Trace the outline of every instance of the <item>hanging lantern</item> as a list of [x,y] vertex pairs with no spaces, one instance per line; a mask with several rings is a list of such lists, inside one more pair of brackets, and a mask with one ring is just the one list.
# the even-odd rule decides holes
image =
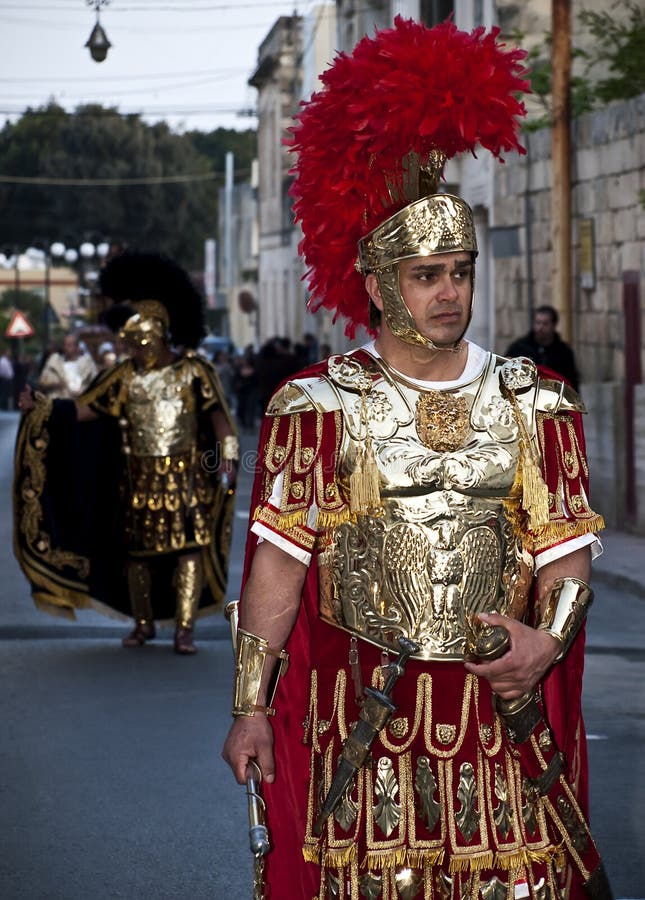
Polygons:
[[100,23],[99,16],[99,9],[107,5],[111,0],[87,0],[87,4],[96,10],[97,18],[93,29],[85,45],[90,50],[91,58],[97,62],[101,62],[105,60],[109,49],[111,45],[106,33]]

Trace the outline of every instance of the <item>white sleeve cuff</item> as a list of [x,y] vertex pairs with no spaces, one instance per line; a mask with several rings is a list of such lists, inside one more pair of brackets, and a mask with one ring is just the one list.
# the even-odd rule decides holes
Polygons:
[[562,542],[537,554],[535,558],[535,574],[545,565],[572,553],[586,546],[591,546],[591,556],[592,560],[601,555],[603,551],[602,545],[597,535],[593,533],[588,533]]
[[259,542],[266,540],[279,548],[292,557],[298,560],[308,567],[310,565],[312,554],[301,547],[294,544],[256,520],[251,527],[251,531],[259,538]]

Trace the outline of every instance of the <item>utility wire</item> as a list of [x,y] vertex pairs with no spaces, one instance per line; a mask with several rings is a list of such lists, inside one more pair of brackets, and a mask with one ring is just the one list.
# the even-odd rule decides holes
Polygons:
[[[209,70],[202,70],[175,72],[123,75],[114,75],[110,74],[109,79],[110,83],[117,81],[132,81],[148,79],[159,79],[164,80],[170,78],[222,77],[228,74],[242,73],[247,71],[246,67],[237,67]],[[44,76],[14,77],[3,75],[2,83],[43,83]],[[71,82],[78,83],[79,76],[56,76],[56,82]],[[105,83],[106,77],[102,76],[83,76],[84,83],[93,81]]]
[[[215,77],[210,76],[178,83],[179,82],[155,86],[141,86],[133,88],[119,89],[119,97],[141,94],[148,94],[162,91],[166,92],[175,91],[228,80],[238,76],[229,74],[225,76]],[[114,88],[102,92],[86,92],[79,94],[65,90],[65,100],[69,103],[71,97],[77,96],[79,104],[94,99],[114,98]],[[26,94],[11,94],[7,93],[4,98],[10,102],[25,101],[34,98],[34,93]],[[60,92],[54,91],[53,96]]]
[[[222,22],[212,23],[203,23],[193,26],[183,26],[179,25],[163,26],[154,23],[143,26],[128,25],[128,32],[132,34],[145,33],[148,37],[152,34],[200,34],[206,32],[227,32],[264,29],[266,32],[275,21],[275,17],[267,20],[256,18],[253,22],[239,24]],[[49,31],[55,30],[68,32],[72,29],[80,28],[80,23],[76,21],[49,20],[22,18],[4,15],[0,9],[0,21],[7,25],[23,26],[31,28],[45,28]]]
[[[7,184],[32,185],[62,187],[108,187],[187,183],[196,182],[224,180],[225,176],[224,172],[210,172],[208,173],[184,174],[164,176],[152,176],[132,178],[82,179],[37,176],[24,176],[0,175],[0,183]],[[251,173],[241,170],[236,170],[236,177],[247,176]]]
[[68,187],[99,187],[144,185],[197,182],[202,181],[211,181],[224,178],[223,173],[212,173],[177,175],[173,176],[154,176],[135,178],[83,179],[73,179],[33,176],[10,176],[0,175],[0,183],[13,184],[42,185]]
[[[257,110],[249,108],[241,108],[239,104],[232,106],[217,106],[213,105],[194,107],[148,107],[131,110],[121,110],[105,107],[101,107],[97,113],[89,112],[84,110],[78,114],[90,118],[120,117],[157,116],[170,115],[174,116],[211,115],[209,114],[255,116]],[[13,107],[7,106],[0,107],[0,115],[37,116],[47,117],[59,115],[61,110],[66,111],[63,107],[54,102],[54,108]],[[81,102],[77,102],[75,106],[80,107],[85,105]]]
[[[268,3],[255,2],[211,3],[203,6],[175,5],[161,5],[156,3],[152,6],[131,5],[131,6],[111,7],[103,13],[106,22],[115,13],[144,12],[164,12],[199,13],[215,11],[227,11],[239,9],[253,9],[271,11],[277,6],[272,0]],[[3,9],[24,11],[73,12],[77,11],[68,6],[56,6],[48,5],[3,3]]]

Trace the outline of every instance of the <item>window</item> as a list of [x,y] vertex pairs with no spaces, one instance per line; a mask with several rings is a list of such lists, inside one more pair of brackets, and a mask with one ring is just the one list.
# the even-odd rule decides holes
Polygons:
[[453,0],[421,0],[421,20],[427,25],[431,27],[447,19],[454,11],[454,4]]

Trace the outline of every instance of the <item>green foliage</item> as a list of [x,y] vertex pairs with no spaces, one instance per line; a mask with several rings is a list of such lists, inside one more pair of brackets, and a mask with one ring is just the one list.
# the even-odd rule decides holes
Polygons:
[[[525,127],[530,131],[537,130],[550,124],[551,69],[551,34],[546,34],[542,44],[533,47],[528,53],[527,60],[529,68],[529,78],[532,92],[539,101],[544,111],[542,115],[532,119]],[[571,78],[571,112],[574,117],[589,111],[593,108],[593,96],[588,79],[574,75]],[[572,58],[586,59],[588,55],[585,51],[572,49]]]
[[[580,11],[580,20],[589,30],[593,39],[588,50],[572,47],[572,62],[583,62],[582,73],[571,76],[571,115],[575,117],[613,100],[628,99],[645,91],[645,8],[638,2],[620,0],[612,4],[611,12]],[[546,33],[542,42],[529,50],[527,58],[531,88],[543,111],[526,124],[526,129],[530,131],[550,125],[552,76],[551,55],[551,33]],[[599,66],[607,67],[615,75],[599,80],[596,74]],[[516,31],[512,36],[519,45],[526,36]],[[626,12],[629,18],[620,20],[619,16]]]
[[[595,12],[587,10],[581,12],[580,19],[586,25],[597,42],[595,49],[596,60],[607,62],[612,76],[599,81],[595,88],[595,95],[603,102],[633,97],[645,92],[645,6],[640,2],[627,2],[621,0],[612,4],[612,11]],[[617,11],[629,13],[626,21],[622,21],[616,16]]]
[[242,181],[250,179],[252,161],[257,155],[257,132],[251,129],[242,132],[226,130],[219,128],[211,132],[189,131],[185,136],[191,140],[197,152],[210,160],[213,170],[224,174],[226,153],[229,151],[234,153],[234,173],[235,181]]
[[69,113],[52,102],[43,108],[27,111],[16,124],[7,123],[0,131],[0,173],[11,176],[105,180],[195,175],[216,177],[200,180],[139,185],[88,186],[0,183],[0,245],[28,247],[36,242],[60,240],[69,246],[78,246],[83,240],[116,240],[138,248],[167,253],[188,268],[202,268],[204,239],[215,234],[217,219],[217,191],[223,180],[223,159],[228,149],[245,148],[244,166],[250,169],[254,132],[241,133],[220,129],[209,134],[172,132],[164,122],[148,126],[138,115],[120,115],[117,110],[91,104]]

